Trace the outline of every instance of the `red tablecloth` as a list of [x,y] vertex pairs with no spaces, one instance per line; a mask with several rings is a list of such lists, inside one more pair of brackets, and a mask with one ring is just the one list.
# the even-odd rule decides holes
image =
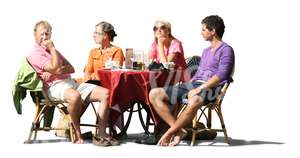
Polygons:
[[[98,71],[98,75],[100,79],[102,86],[110,90],[109,106],[112,108],[111,112],[111,117],[113,124],[117,120],[121,113],[128,109],[133,104],[137,102],[143,102],[148,105],[154,122],[157,122],[157,116],[153,108],[150,103],[148,95],[151,88],[168,86],[176,83],[180,81],[181,76],[179,72],[174,71],[170,72],[166,71],[146,71],[124,70],[110,70],[104,69]],[[114,105],[119,105],[119,112],[113,109]]]

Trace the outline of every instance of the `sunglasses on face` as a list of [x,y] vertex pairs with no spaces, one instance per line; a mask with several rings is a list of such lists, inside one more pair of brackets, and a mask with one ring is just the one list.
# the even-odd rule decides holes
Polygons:
[[92,33],[95,35],[102,36],[106,34],[103,32],[96,32],[96,31]]
[[164,25],[163,25],[159,27],[155,26],[153,27],[153,31],[162,30],[166,30],[168,28]]
[[51,32],[45,32],[41,33],[41,36],[47,36],[51,35]]

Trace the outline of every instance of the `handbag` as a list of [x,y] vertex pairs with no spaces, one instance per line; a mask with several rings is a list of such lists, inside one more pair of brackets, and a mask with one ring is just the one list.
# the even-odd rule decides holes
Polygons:
[[153,61],[149,64],[148,69],[151,70],[165,70],[166,69],[162,63],[158,63],[154,61]]

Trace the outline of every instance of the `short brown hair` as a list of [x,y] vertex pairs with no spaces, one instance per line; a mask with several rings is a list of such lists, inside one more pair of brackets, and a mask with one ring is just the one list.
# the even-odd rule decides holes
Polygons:
[[218,37],[222,39],[222,37],[224,33],[225,29],[225,25],[223,20],[220,16],[216,15],[211,15],[206,17],[202,20],[202,24],[205,24],[207,29],[211,31],[214,29],[215,29],[215,31]]

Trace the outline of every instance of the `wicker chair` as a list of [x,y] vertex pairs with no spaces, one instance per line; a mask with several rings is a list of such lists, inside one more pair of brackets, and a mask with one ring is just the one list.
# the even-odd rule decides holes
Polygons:
[[[211,130],[218,132],[223,132],[224,136],[224,141],[229,144],[229,141],[225,124],[223,117],[221,106],[225,95],[228,88],[232,80],[231,80],[226,83],[223,86],[216,100],[212,102],[210,102],[202,106],[199,109],[196,113],[195,116],[192,121],[192,128],[186,130],[191,130],[192,132],[192,137],[191,144],[189,145],[193,146],[195,143],[196,138],[196,134],[200,133],[206,130],[208,131]],[[214,129],[216,128],[212,128],[212,111],[214,111],[217,115],[220,121],[221,127],[222,128]],[[205,128],[200,128],[202,129],[197,128],[198,121],[199,123],[203,117],[205,118],[207,127]],[[182,111],[186,108],[187,104],[188,103],[183,103],[179,108],[178,116],[180,115]]]
[[[32,80],[38,80],[38,82],[40,82],[40,78],[34,78],[30,79],[30,76],[37,76],[36,72],[33,69],[29,63],[25,58],[23,62],[26,64],[27,69],[25,70],[21,68],[20,69],[18,73],[18,75],[23,75],[27,73],[21,71],[27,71],[30,69],[31,73],[27,76],[23,76],[25,79],[26,84],[20,84],[18,88],[23,90],[25,92],[25,96],[22,97],[26,97],[26,92],[29,91],[33,101],[36,106],[36,111],[34,115],[34,118],[32,122],[28,138],[24,143],[33,143],[37,141],[37,135],[38,131],[42,131],[61,130],[65,131],[65,135],[71,139],[72,143],[75,139],[74,130],[71,123],[71,119],[67,109],[67,103],[63,101],[59,100],[54,100],[49,98],[46,92],[43,88],[37,90],[33,90],[29,88],[28,87],[29,83],[32,83],[31,79]],[[55,108],[57,108],[62,116],[60,117],[66,118],[65,120],[67,125],[63,127],[53,127],[52,125],[53,115]],[[97,127],[95,124],[79,124],[82,126],[90,126]],[[94,106],[93,103],[89,103],[91,104],[97,119],[97,114]],[[18,78],[19,76],[15,77]]]
[[[202,132],[205,130],[212,130],[218,132],[223,132],[224,136],[224,141],[229,144],[229,141],[222,112],[221,107],[223,99],[230,84],[233,80],[232,78],[234,71],[234,67],[233,69],[229,81],[223,85],[220,92],[217,97],[215,101],[211,102],[208,103],[204,105],[196,112],[195,116],[192,121],[192,128],[187,130],[192,130],[192,137],[191,144],[189,145],[193,146],[195,144],[196,136],[197,134]],[[188,69],[191,74],[191,78],[195,74],[200,63],[201,58],[198,56],[192,56],[194,57],[187,58],[186,61],[188,65]],[[212,126],[212,111],[216,111],[215,112],[220,120],[221,128],[217,129],[213,129]],[[184,109],[185,109],[187,105],[187,101],[183,101],[185,102],[181,105],[178,105],[175,110],[175,114],[176,112],[178,117]],[[197,125],[204,116],[206,123],[207,127],[205,128],[200,128],[202,129],[197,128]]]

